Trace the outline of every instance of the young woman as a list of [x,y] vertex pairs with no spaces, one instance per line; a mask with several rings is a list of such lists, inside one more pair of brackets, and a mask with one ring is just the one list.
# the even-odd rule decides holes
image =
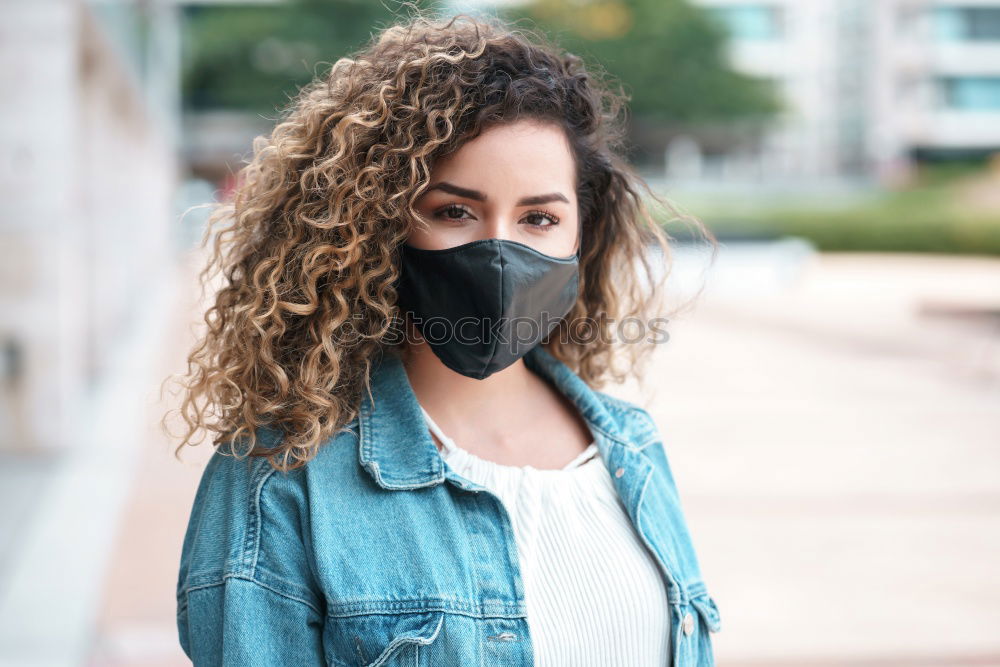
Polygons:
[[[224,279],[207,314],[207,333],[192,353],[182,413],[189,427],[182,446],[207,430],[216,447],[196,495],[181,557],[177,615],[181,645],[196,664],[401,666],[502,665],[713,665],[710,632],[720,629],[719,611],[703,581],[662,442],[648,411],[596,389],[631,374],[656,337],[655,325],[636,343],[635,322],[646,325],[659,293],[650,248],[670,249],[637,192],[641,182],[620,157],[622,102],[573,56],[498,20],[458,16],[447,22],[418,18],[381,32],[368,47],[304,89],[267,141],[259,139],[232,202],[214,215],[229,224],[215,238],[212,263]],[[632,317],[627,342],[618,326]]]

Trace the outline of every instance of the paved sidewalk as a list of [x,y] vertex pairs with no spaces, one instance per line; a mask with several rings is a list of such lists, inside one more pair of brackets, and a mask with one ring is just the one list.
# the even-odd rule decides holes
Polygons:
[[836,665],[1000,665],[1000,350],[1000,260],[843,254],[817,256],[783,286],[757,292],[735,279],[710,292],[696,312],[670,325],[672,340],[659,351],[646,392],[627,392],[651,409],[660,426],[701,556],[704,577],[720,608],[723,628],[716,638],[719,665],[817,666]]
[[147,397],[144,436],[138,444],[140,451],[129,498],[123,510],[122,519],[108,573],[89,665],[93,667],[115,667],[127,665],[147,667],[166,667],[191,664],[179,646],[175,621],[175,586],[183,536],[198,480],[212,449],[207,446],[185,448],[181,461],[174,457],[175,439],[168,438],[159,428],[159,421],[168,407],[176,407],[177,401],[168,394],[176,389],[168,385],[160,401],[160,382],[170,374],[184,371],[187,352],[193,342],[192,325],[200,319],[202,307],[197,302],[198,291],[195,285],[196,255],[189,255],[178,273],[189,282],[179,288],[171,320],[176,328],[165,338],[169,343],[153,366],[155,372],[139,390]]
[[[714,639],[720,666],[1000,665],[1000,409],[1000,318],[987,311],[1000,308],[1000,260],[876,255],[821,255],[761,282],[746,279],[753,263],[739,264],[735,250],[720,257],[713,287],[694,311],[670,324],[671,341],[657,351],[645,390],[632,385],[614,391],[650,407],[660,426],[700,555],[706,581],[721,610],[723,629]],[[176,642],[173,596],[180,542],[206,448],[189,449],[185,466],[173,460],[170,443],[150,425],[109,572],[92,665],[188,665]],[[197,308],[179,304],[177,334],[161,362],[161,376],[181,368],[189,340],[184,333]],[[971,308],[973,314],[945,316],[957,306]]]

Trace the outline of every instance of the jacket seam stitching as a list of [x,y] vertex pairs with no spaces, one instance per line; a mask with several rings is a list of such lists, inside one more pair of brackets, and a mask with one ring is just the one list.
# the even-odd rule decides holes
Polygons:
[[590,424],[590,427],[597,432],[615,443],[637,452],[642,450],[645,446],[638,446],[625,438],[610,432],[594,424]]
[[525,614],[513,612],[509,613],[501,613],[461,609],[438,605],[431,607],[422,607],[418,609],[368,609],[347,612],[337,611],[327,611],[326,617],[333,620],[362,616],[424,614],[429,613],[460,616],[479,619],[518,619],[525,618]]
[[262,531],[261,494],[266,483],[276,471],[273,467],[258,464],[254,477],[254,483],[251,496],[250,518],[246,540],[244,544],[244,567],[250,566],[247,575],[251,578],[255,577],[259,553],[260,535]]
[[[651,469],[645,478],[642,486],[640,490],[636,505],[636,529],[642,532],[643,501],[649,484],[655,473],[655,469]],[[681,583],[676,577],[676,573],[669,572],[669,568],[666,568],[670,579],[678,591],[679,603],[683,605],[688,603],[689,597],[686,589],[686,585]],[[659,553],[656,558],[660,558]]]
[[[259,581],[252,576],[239,573],[224,574],[221,580],[210,583],[196,585],[189,587],[184,590],[184,594],[185,600],[191,592],[225,585],[229,579],[239,579],[253,584],[272,593],[293,601],[298,602],[309,608],[321,617],[325,617],[324,613],[317,608],[310,602],[306,600]],[[185,602],[185,608],[188,606]]]
[[[269,586],[257,579],[259,571],[275,582],[291,586],[295,586],[294,582],[288,581],[261,565],[259,561],[261,536],[263,529],[263,521],[262,499],[267,485],[274,477],[277,471],[269,466],[264,472],[261,480],[257,487],[256,516],[258,526],[256,530],[256,539],[254,547],[253,563],[249,576],[257,583],[263,586]],[[285,592],[286,596],[299,599],[298,595]]]
[[[260,567],[254,575],[254,579],[264,585],[270,585],[262,582],[258,575],[265,575],[269,581],[273,581],[275,585],[279,584],[288,587],[288,590],[298,589],[302,591],[307,591],[308,589],[273,573],[264,567]],[[311,597],[319,599],[321,596],[311,592]],[[304,597],[298,593],[293,593],[289,592],[288,595],[294,595],[297,597]]]

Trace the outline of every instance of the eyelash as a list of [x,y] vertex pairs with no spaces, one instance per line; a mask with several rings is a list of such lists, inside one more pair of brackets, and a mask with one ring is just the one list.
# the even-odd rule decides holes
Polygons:
[[[559,218],[553,214],[540,210],[532,210],[527,213],[525,217],[540,216],[548,219],[551,224],[541,225],[530,225],[546,230],[559,224]],[[439,209],[434,215],[438,217],[443,217],[445,213],[457,209],[464,211],[468,214],[470,212],[464,206],[453,204]],[[445,217],[445,219],[452,222],[460,220],[462,218],[451,218]]]

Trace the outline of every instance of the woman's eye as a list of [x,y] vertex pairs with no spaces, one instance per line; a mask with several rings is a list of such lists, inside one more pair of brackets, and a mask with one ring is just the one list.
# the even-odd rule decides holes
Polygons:
[[437,215],[447,220],[454,221],[462,220],[468,212],[464,207],[453,205],[444,208],[438,211]]
[[559,219],[552,215],[542,211],[532,211],[523,219],[529,221],[526,223],[536,227],[551,227],[559,224]]
[[[545,228],[551,227],[559,224],[559,219],[553,215],[542,211],[531,211],[520,222],[534,227]],[[435,215],[439,218],[443,219],[447,221],[456,222],[468,219],[474,219],[470,211],[463,206],[455,205],[451,205],[438,210]]]

